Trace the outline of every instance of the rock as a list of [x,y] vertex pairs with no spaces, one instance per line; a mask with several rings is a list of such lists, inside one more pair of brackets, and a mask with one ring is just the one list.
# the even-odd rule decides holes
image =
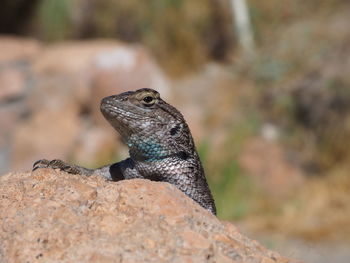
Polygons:
[[35,40],[19,38],[15,37],[8,37],[2,36],[0,39],[0,64],[11,62],[20,61],[27,61],[31,59],[35,56],[40,52],[41,48],[40,44]]
[[119,42],[115,41],[109,41],[75,41],[67,42],[46,46],[41,53],[36,59],[33,66],[35,72],[42,75],[47,74],[61,73],[70,74],[76,74],[89,69],[93,60],[100,52],[108,50],[112,50],[117,47],[123,45]]
[[33,66],[35,72],[40,75],[45,76],[60,75],[75,76],[81,79],[87,79],[87,86],[93,89],[92,95],[97,92],[100,96],[96,98],[99,104],[101,98],[108,95],[141,88],[151,88],[159,90],[163,94],[167,93],[169,89],[166,77],[148,52],[143,48],[135,46],[127,45],[117,41],[107,41],[95,40],[97,41],[73,42],[68,42],[47,47],[36,60]]
[[121,146],[117,143],[120,141],[117,137],[117,132],[112,128],[104,128],[99,126],[97,127],[92,127],[84,129],[80,135],[76,146],[72,152],[73,155],[76,160],[79,160],[79,164],[86,166],[94,165],[99,167],[105,165],[106,160],[110,160],[115,157],[117,150]]
[[109,182],[101,178],[72,175],[49,169],[41,169],[31,173],[11,173],[0,177],[0,207],[5,208],[0,210],[0,252],[0,262],[166,262],[298,262],[282,257],[277,253],[270,251],[239,233],[235,226],[226,222],[222,222],[194,202],[170,184],[139,179],[116,182]]
[[[99,105],[102,98],[114,94],[142,88],[151,88],[160,92],[163,98],[169,97],[169,84],[164,74],[156,63],[146,49],[140,47],[134,46],[121,45],[119,44],[110,49],[101,50],[93,59],[92,79],[91,98],[91,105]],[[101,120],[101,115],[98,106],[92,109],[93,117],[98,120]]]
[[54,111],[44,110],[39,112],[27,121],[22,121],[13,133],[13,151],[11,168],[15,170],[27,169],[31,167],[34,161],[45,158],[52,159],[66,159],[70,152],[71,148],[77,140],[82,125],[77,113],[74,114],[74,107],[66,107],[66,108]]
[[287,154],[281,146],[275,142],[257,137],[250,140],[245,144],[239,157],[239,163],[245,172],[253,178],[254,182],[268,194],[277,197],[287,195],[293,189],[301,185],[303,181],[303,176],[301,170],[295,165],[294,165],[286,158]]
[[[0,89],[0,99],[18,96],[23,81],[31,88],[23,98],[22,104],[27,106],[27,118],[19,122],[11,135],[11,156],[4,161],[11,160],[10,168],[15,170],[28,169],[35,160],[43,158],[59,158],[85,164],[93,165],[106,162],[115,154],[120,145],[114,130],[103,117],[99,110],[102,97],[120,93],[124,91],[143,87],[156,88],[165,96],[168,91],[168,84],[165,76],[151,56],[145,49],[138,46],[127,45],[116,41],[79,41],[67,42],[43,47],[35,55],[27,66],[24,80],[20,78],[19,71],[0,71],[0,85],[5,82],[7,89]],[[18,55],[13,55],[12,59],[24,57],[30,51],[17,51]],[[20,40],[11,40],[14,46],[20,46]],[[5,44],[0,41],[0,47]],[[85,137],[88,141],[84,142]]]
[[222,131],[227,130],[226,124],[231,122],[236,114],[236,101],[242,97],[238,92],[247,88],[235,84],[232,73],[222,66],[214,64],[208,64],[204,69],[180,80],[174,80],[173,88],[176,94],[169,102],[179,108],[184,116],[190,127],[193,136],[198,141],[208,140],[208,138],[213,138],[214,144],[222,140],[226,136],[222,136]]
[[13,103],[7,104],[0,106],[0,165],[0,175],[10,170],[11,164],[11,152],[12,144],[13,140],[12,140],[14,132],[17,128],[18,124],[27,112],[27,106],[20,102]]
[[17,69],[8,67],[1,70],[0,71],[0,102],[4,101],[5,100],[12,99],[20,96],[23,95],[25,88],[25,78],[23,73]]

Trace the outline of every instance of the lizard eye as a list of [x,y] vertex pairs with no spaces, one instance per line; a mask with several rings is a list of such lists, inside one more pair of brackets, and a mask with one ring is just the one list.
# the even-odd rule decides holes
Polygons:
[[142,99],[144,100],[142,100],[145,106],[152,106],[155,102],[155,98],[151,96],[147,96]]

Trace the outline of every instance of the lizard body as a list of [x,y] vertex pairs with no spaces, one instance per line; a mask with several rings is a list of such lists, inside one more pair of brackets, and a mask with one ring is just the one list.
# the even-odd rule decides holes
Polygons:
[[130,91],[104,98],[101,102],[101,112],[107,120],[121,136],[122,140],[129,148],[130,157],[122,161],[96,169],[89,169],[82,167],[68,164],[60,160],[49,161],[45,159],[34,162],[33,170],[40,168],[53,168],[76,174],[91,175],[95,174],[114,181],[137,178],[147,179],[171,183],[203,207],[216,215],[215,204],[206,180],[205,175],[188,126],[181,113],[175,108],[161,99],[157,91],[150,89],[142,89],[135,91]]

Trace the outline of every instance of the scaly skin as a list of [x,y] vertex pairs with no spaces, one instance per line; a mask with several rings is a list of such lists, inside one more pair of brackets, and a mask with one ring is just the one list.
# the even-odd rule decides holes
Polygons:
[[60,160],[40,160],[34,163],[33,170],[40,168],[50,168],[59,169],[74,174],[90,175],[95,174],[102,176],[110,180],[117,181],[125,179],[141,178],[171,183],[203,207],[216,215],[215,204],[206,180],[203,169],[188,126],[181,113],[176,109],[161,99],[157,91],[150,89],[141,89],[136,91],[131,91],[107,97],[101,101],[101,110],[104,116],[109,122],[120,134],[122,139],[129,148],[130,157],[123,161],[92,170],[82,167],[68,164]]

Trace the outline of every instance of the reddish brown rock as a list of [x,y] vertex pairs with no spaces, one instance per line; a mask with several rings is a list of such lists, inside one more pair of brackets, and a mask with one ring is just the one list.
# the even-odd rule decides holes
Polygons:
[[0,71],[0,101],[17,97],[23,94],[24,93],[25,83],[25,79],[23,74],[20,70],[13,68],[9,67],[1,70]]
[[[151,88],[160,92],[163,98],[167,98],[169,95],[169,84],[164,74],[148,52],[143,48],[135,46],[120,45],[119,44],[110,49],[101,50],[93,59],[92,79],[91,80],[92,85],[91,94],[91,105],[99,105],[102,98],[108,96],[131,90],[136,90],[142,88]],[[101,120],[99,109],[99,107],[92,108],[94,119]]]
[[71,152],[76,160],[79,160],[79,164],[90,166],[92,165],[99,166],[105,165],[107,160],[111,160],[115,156],[121,145],[119,144],[120,140],[117,135],[117,133],[112,127],[106,128],[98,126],[96,127],[91,127],[83,130],[78,139],[75,149]]
[[31,39],[26,39],[14,37],[10,37],[2,36],[0,39],[0,64],[21,60],[30,60],[40,52],[41,48],[40,44],[36,41]]
[[59,158],[65,160],[78,137],[82,125],[78,117],[78,114],[74,112],[74,107],[66,107],[66,108],[54,111],[55,110],[43,110],[36,114],[29,120],[21,122],[13,134],[13,144],[12,169],[16,170],[29,169],[36,160],[45,158],[52,159]]
[[83,42],[79,41],[73,42],[67,42],[56,44],[50,46],[46,46],[41,53],[36,59],[33,65],[35,72],[42,75],[47,74],[53,74],[57,73],[62,74],[62,73],[69,74],[76,74],[89,69],[92,65],[93,60],[100,52],[108,50],[112,50],[122,44],[116,41],[87,41]]
[[[36,60],[33,66],[35,72],[40,75],[45,76],[61,75],[74,76],[86,80],[86,88],[93,87],[92,98],[98,100],[104,96],[119,93],[123,91],[139,89],[140,88],[150,88],[159,89],[164,95],[168,90],[168,84],[165,76],[151,56],[145,49],[137,46],[126,45],[116,41],[104,41],[68,42],[47,47]],[[96,98],[96,94],[100,95]]]
[[293,189],[298,186],[303,182],[303,178],[301,170],[295,165],[294,165],[287,159],[286,154],[282,147],[275,142],[266,140],[261,138],[255,138],[248,141],[244,146],[239,158],[239,163],[249,176],[253,178],[257,185],[264,189],[269,194],[273,196],[279,196],[288,194]]
[[[78,163],[93,165],[106,162],[119,146],[119,142],[116,138],[116,133],[104,119],[99,108],[101,98],[127,90],[144,87],[157,88],[166,96],[167,84],[166,78],[148,52],[143,48],[123,44],[116,41],[81,41],[79,42],[68,42],[44,47],[36,55],[28,70],[31,75],[32,85],[24,104],[28,105],[28,118],[19,123],[13,135],[12,160],[11,167],[16,170],[28,168],[37,158],[58,158],[74,160]],[[8,83],[12,82],[17,85],[7,84],[12,90],[1,90],[0,95],[6,91],[6,94],[17,94],[21,83],[13,72],[12,77],[2,78],[0,73],[0,85],[2,79]]]
[[216,217],[203,209],[170,184],[143,180],[132,180],[117,182],[107,182],[101,178],[72,175],[48,169],[44,169],[31,173],[8,174],[0,177],[0,240],[0,262],[7,262],[182,262],[297,262],[283,257],[277,253],[267,250],[256,242],[242,236],[232,224],[219,221]]

